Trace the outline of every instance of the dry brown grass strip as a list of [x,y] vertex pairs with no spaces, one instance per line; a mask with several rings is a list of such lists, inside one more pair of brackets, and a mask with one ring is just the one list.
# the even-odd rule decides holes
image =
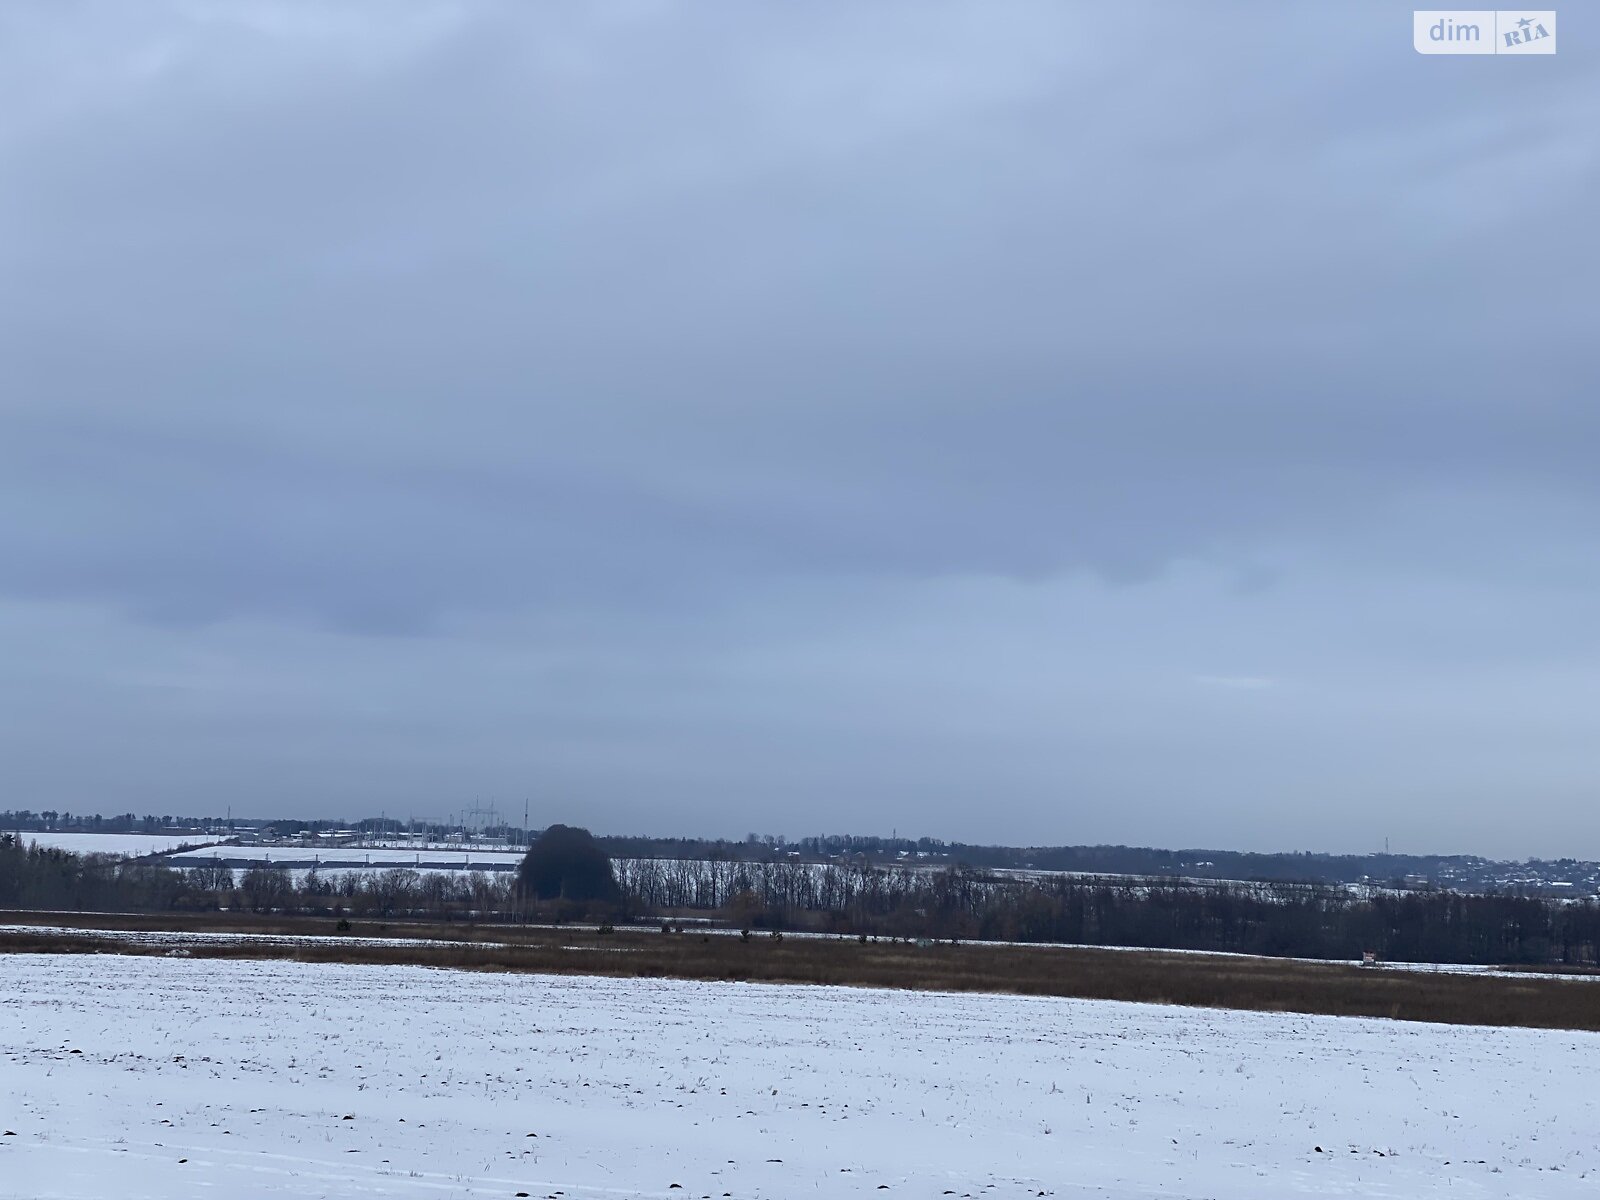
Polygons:
[[[785,938],[621,932],[604,936],[590,929],[359,921],[335,942],[255,941],[182,944],[192,958],[272,959],[519,972],[835,985],[1056,996],[1252,1010],[1372,1017],[1464,1024],[1600,1030],[1600,985],[1586,981],[1363,969],[1353,965],[1231,956],[974,944],[929,946],[843,939]],[[173,944],[123,942],[96,935],[96,931],[117,930],[271,934],[281,938],[331,935],[331,919],[255,917],[245,914],[159,916],[0,914],[0,952],[168,954]],[[4,921],[72,926],[69,933],[25,933],[5,930]],[[357,938],[417,938],[403,945],[362,945]]]

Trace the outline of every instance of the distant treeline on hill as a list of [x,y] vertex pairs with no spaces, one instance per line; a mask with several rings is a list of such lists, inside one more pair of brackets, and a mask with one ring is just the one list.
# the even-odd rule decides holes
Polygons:
[[818,836],[790,841],[764,838],[737,842],[704,839],[609,836],[598,839],[613,857],[726,859],[738,861],[772,861],[791,857],[810,862],[855,859],[878,863],[897,863],[909,860],[1000,870],[1028,870],[1243,880],[1344,883],[1415,878],[1431,880],[1466,873],[1491,864],[1489,860],[1469,856],[1335,855],[1306,852],[1264,853],[1197,849],[1175,850],[1117,845],[1022,847],[953,843],[927,838],[913,840],[862,836]]
[[213,864],[178,870],[152,861],[115,860],[23,845],[11,835],[0,835],[0,908],[105,911],[204,911],[224,908],[269,913],[488,921],[673,921],[705,916],[740,929],[800,930],[858,936],[1073,943],[1348,959],[1370,950],[1388,959],[1448,963],[1589,965],[1600,961],[1600,903],[1440,890],[1397,892],[1374,888],[1276,882],[1246,883],[1053,874],[1015,875],[972,868],[686,859],[633,859],[614,862],[621,899],[610,904],[523,896],[513,877],[394,869],[296,875],[269,865],[236,872]]
[[[371,817],[349,822],[342,819],[256,818],[235,818],[223,815],[195,816],[123,813],[112,815],[73,813],[69,811],[0,810],[0,832],[57,832],[111,834],[209,833],[219,837],[242,831],[265,836],[290,837],[300,833],[352,832],[376,836],[413,832],[423,836],[445,836],[461,827],[441,822],[402,822],[393,818]],[[522,830],[506,826],[483,832],[527,842]]]
[[[1399,887],[1427,885],[1470,891],[1508,891],[1573,886],[1579,895],[1600,893],[1600,863],[1571,859],[1514,863],[1467,855],[1349,854],[1302,852],[1263,853],[1208,849],[1167,849],[1113,845],[1016,847],[948,842],[933,838],[826,835],[795,839],[750,833],[743,840],[603,835],[596,839],[612,858],[658,858],[756,862],[784,861],[946,865],[997,870],[1033,870],[1201,879],[1319,883],[1381,883]],[[222,837],[230,830],[225,818],[122,814],[115,816],[0,810],[0,831],[45,832],[151,833],[208,831]],[[263,836],[289,838],[303,832],[324,834],[343,830],[371,836],[415,835],[438,838],[462,831],[459,826],[371,817],[359,820],[239,819],[231,823]],[[537,831],[506,825],[478,831],[513,846],[527,846]]]
[[1571,859],[1511,863],[1464,855],[1338,855],[1309,852],[1262,853],[1203,849],[1165,849],[1116,845],[1029,847],[976,845],[928,838],[910,839],[863,836],[818,836],[792,840],[752,834],[743,841],[609,836],[597,840],[615,858],[679,858],[755,862],[782,861],[944,865],[994,870],[1075,872],[1084,874],[1220,880],[1338,884],[1379,883],[1395,887],[1433,886],[1469,891],[1537,891],[1561,885],[1575,886],[1582,895],[1600,891],[1600,863]]

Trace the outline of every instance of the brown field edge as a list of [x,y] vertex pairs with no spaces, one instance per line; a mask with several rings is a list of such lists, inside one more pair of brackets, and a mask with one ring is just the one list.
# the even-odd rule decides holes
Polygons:
[[[0,912],[0,953],[107,953],[162,956],[174,953],[172,944],[123,942],[97,935],[103,931],[245,933],[281,938],[334,937],[337,941],[302,942],[262,940],[182,944],[186,957],[414,966],[506,972],[830,985],[1084,998],[1257,1011],[1368,1017],[1460,1024],[1600,1031],[1600,981],[1524,978],[1364,968],[1351,964],[1222,955],[975,943],[920,945],[882,940],[754,936],[621,930],[604,934],[592,928],[355,920],[344,933],[328,918],[255,916],[244,914],[67,914],[56,912]],[[409,944],[361,945],[360,938],[417,939]],[[17,925],[62,927],[63,932],[26,932]]]

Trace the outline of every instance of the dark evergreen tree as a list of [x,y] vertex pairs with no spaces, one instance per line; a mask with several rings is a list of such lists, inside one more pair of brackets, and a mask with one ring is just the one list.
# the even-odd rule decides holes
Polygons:
[[530,848],[519,869],[519,883],[526,897],[543,901],[561,899],[583,903],[589,902],[616,903],[622,898],[610,861],[586,829],[556,824],[546,829]]

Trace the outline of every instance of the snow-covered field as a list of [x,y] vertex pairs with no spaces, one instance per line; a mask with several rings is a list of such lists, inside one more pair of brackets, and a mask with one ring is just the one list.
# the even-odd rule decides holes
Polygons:
[[179,867],[203,865],[219,859],[244,859],[254,862],[279,863],[309,863],[313,861],[351,863],[378,868],[434,867],[463,869],[469,863],[475,866],[494,865],[510,870],[521,862],[525,852],[451,849],[397,849],[325,846],[319,847],[269,846],[223,846],[201,851],[172,855],[167,858],[168,865]]
[[1150,1197],[1590,1197],[1600,1185],[1600,1096],[1588,1084],[1600,1069],[1600,1036],[1194,1010],[1040,998],[464,973],[423,969],[132,957],[0,956],[0,1198],[367,1197],[776,1197],[852,1195]]
[[173,834],[106,834],[67,832],[44,832],[24,831],[16,835],[23,844],[36,843],[41,846],[60,849],[79,854],[91,853],[141,856],[171,851],[183,845],[207,845],[215,839],[201,833]]

